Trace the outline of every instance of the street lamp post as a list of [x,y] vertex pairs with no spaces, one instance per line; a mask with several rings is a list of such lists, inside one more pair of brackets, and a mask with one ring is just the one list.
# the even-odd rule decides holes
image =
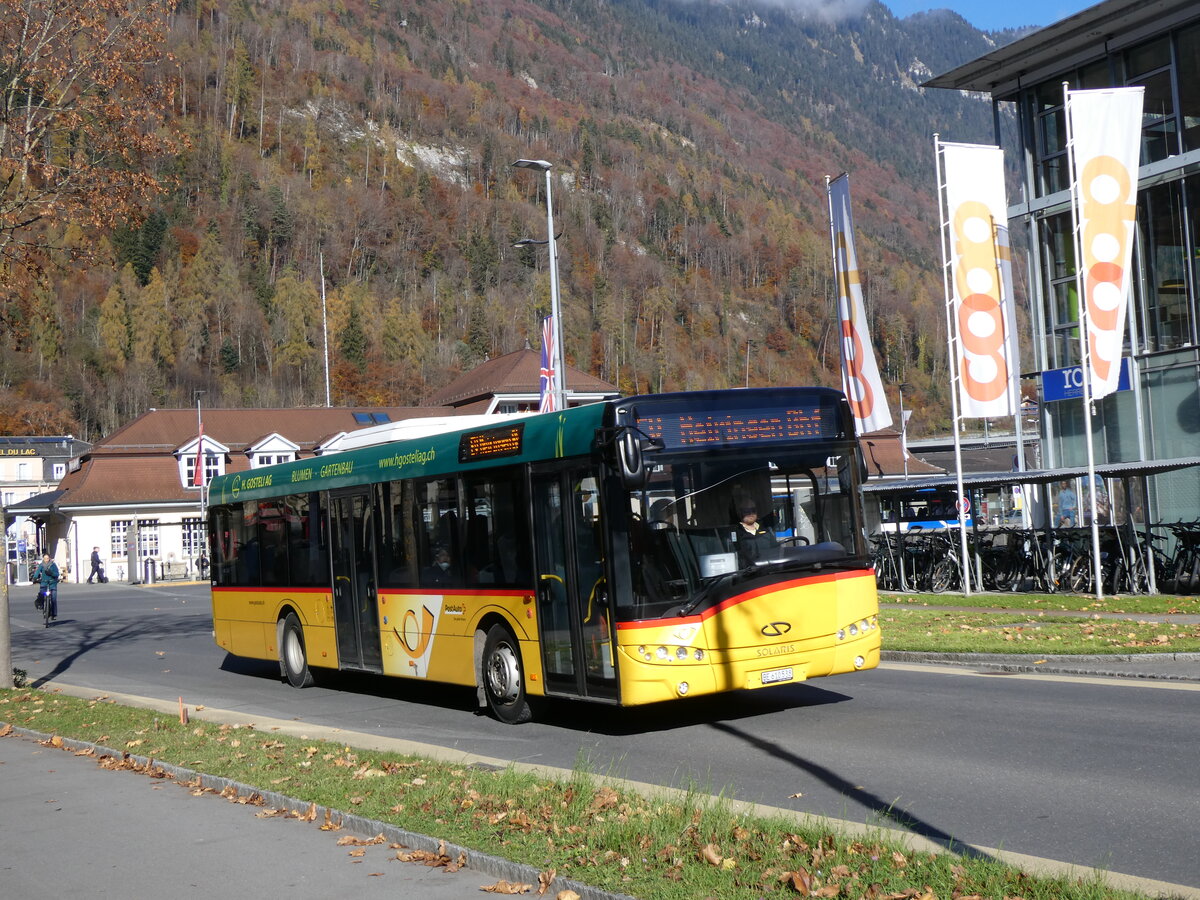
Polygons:
[[[551,315],[554,340],[553,352],[550,362],[553,368],[552,392],[555,398],[556,409],[566,410],[566,387],[559,291],[556,242],[553,219],[552,190],[550,171],[553,164],[545,160],[520,159],[513,163],[513,167],[543,171],[545,175],[548,238],[551,284]],[[520,241],[517,246],[542,242],[527,240]]]
[[903,398],[903,392],[905,388],[911,388],[911,384],[902,383],[898,385],[899,397],[899,407],[901,428],[902,448],[902,454],[905,480],[909,478],[908,465],[908,458],[906,434],[907,426]]

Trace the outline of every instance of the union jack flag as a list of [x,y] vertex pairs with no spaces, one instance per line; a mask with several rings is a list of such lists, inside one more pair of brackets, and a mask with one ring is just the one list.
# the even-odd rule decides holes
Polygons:
[[555,390],[554,349],[554,334],[553,319],[550,315],[543,319],[542,332],[541,363],[539,383],[540,387],[540,395],[539,412],[552,412],[557,410],[557,399]]

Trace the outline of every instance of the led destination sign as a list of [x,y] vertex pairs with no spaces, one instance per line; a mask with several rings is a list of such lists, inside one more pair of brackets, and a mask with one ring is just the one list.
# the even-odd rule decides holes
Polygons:
[[462,463],[516,456],[522,453],[524,423],[518,423],[513,425],[466,433],[460,438],[459,449],[459,462]]
[[729,411],[690,411],[650,414],[637,417],[637,427],[649,437],[661,440],[666,447],[691,447],[716,444],[778,442],[834,438],[842,432],[837,406],[817,404],[782,408],[744,409]]

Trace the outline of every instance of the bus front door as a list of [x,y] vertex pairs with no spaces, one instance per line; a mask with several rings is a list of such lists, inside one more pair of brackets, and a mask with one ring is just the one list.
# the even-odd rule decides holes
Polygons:
[[375,574],[373,532],[371,517],[372,508],[369,496],[362,492],[330,497],[330,512],[334,610],[339,658],[339,667],[377,672],[382,672],[382,657]]
[[534,534],[537,575],[538,611],[546,693],[616,700],[617,690],[611,619],[602,550],[603,546],[597,481],[589,468],[555,466],[534,468],[533,477]]

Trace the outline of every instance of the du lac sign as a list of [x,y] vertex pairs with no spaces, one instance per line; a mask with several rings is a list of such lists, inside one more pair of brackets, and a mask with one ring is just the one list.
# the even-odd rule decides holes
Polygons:
[[[1050,402],[1080,398],[1083,394],[1083,372],[1081,366],[1075,366],[1041,372],[1044,402]],[[1129,357],[1122,357],[1117,391],[1125,391],[1130,389],[1131,381],[1131,361]]]

